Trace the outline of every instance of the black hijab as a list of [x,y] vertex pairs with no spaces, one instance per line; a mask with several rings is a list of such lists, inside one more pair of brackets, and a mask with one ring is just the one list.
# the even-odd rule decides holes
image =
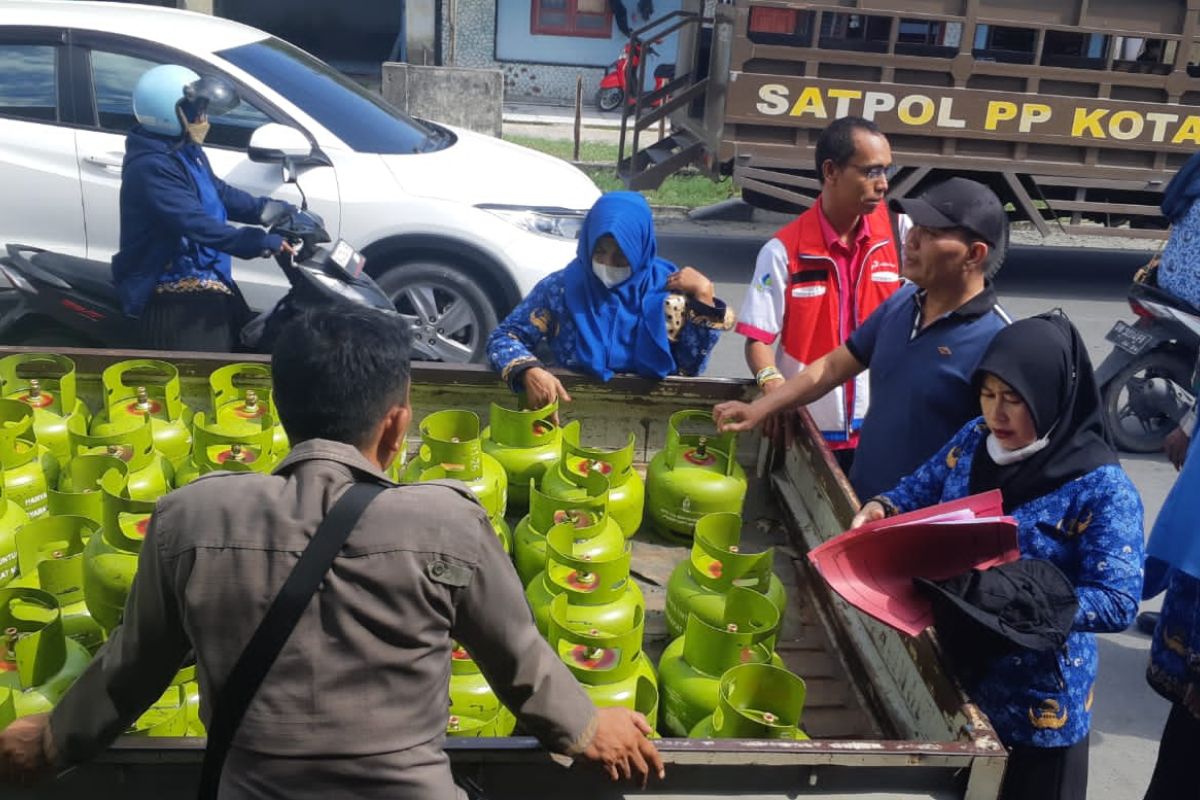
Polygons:
[[1002,491],[1006,513],[1103,465],[1119,463],[1117,452],[1103,424],[1099,392],[1092,367],[1080,334],[1060,310],[1014,322],[995,336],[973,375],[973,385],[978,392],[987,374],[995,375],[1021,396],[1030,411],[1039,439],[1049,434],[1048,446],[1021,462],[1001,467],[988,454],[985,437],[978,446],[972,463],[969,486],[971,494],[998,488]]

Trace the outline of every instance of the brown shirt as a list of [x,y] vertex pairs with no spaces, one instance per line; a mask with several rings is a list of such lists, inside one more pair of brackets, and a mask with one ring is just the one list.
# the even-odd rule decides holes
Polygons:
[[[463,485],[443,482],[394,487],[379,495],[366,510],[245,715],[233,746],[271,757],[311,756],[313,771],[331,757],[363,758],[440,745],[447,720],[451,638],[466,645],[503,701],[548,748],[571,755],[588,746],[595,727],[595,706],[536,631],[515,570],[498,543],[485,512]],[[298,444],[272,475],[213,473],[160,499],[148,531],[122,623],[53,713],[50,730],[61,762],[74,763],[96,754],[160,696],[190,650],[195,648],[204,720],[212,710],[203,700],[215,695],[326,512],[358,475],[386,480],[354,447],[322,439]],[[450,797],[449,785],[430,788],[429,797]]]

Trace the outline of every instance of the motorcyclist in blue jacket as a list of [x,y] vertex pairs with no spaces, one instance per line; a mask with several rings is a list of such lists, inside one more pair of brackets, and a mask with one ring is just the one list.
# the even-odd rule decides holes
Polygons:
[[266,197],[255,197],[218,179],[201,147],[209,128],[208,115],[225,114],[241,101],[231,85],[218,78],[202,77],[184,66],[164,65],[152,68],[140,77],[133,94],[134,113],[138,123],[127,135],[120,194],[120,249],[113,259],[114,282],[125,314],[139,319],[144,345],[155,349],[232,352],[246,309],[231,275],[231,255],[246,259],[294,250],[286,240],[259,227],[234,227],[228,221],[262,224],[264,210],[288,207]]

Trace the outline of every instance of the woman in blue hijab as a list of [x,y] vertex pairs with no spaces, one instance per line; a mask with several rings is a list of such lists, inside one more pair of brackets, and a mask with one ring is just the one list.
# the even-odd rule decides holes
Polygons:
[[563,269],[544,278],[492,333],[488,343],[489,361],[514,390],[526,392],[528,407],[539,408],[555,400],[570,401],[560,381],[545,368],[550,364],[585,373],[606,382],[616,373],[632,373],[657,380],[671,374],[698,375],[703,369],[721,330],[732,328],[733,316],[724,302],[713,297],[713,283],[692,267],[679,268],[658,256],[650,206],[639,193],[614,191],[599,198],[583,221],[576,258]]

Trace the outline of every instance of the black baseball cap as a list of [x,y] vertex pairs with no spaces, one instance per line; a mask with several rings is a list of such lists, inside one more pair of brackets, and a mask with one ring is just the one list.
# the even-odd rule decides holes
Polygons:
[[938,229],[955,228],[968,229],[995,250],[1006,242],[1007,217],[999,198],[985,185],[965,178],[954,177],[932,187],[916,198],[894,199],[889,201],[889,208],[896,213],[908,215],[915,225]]

